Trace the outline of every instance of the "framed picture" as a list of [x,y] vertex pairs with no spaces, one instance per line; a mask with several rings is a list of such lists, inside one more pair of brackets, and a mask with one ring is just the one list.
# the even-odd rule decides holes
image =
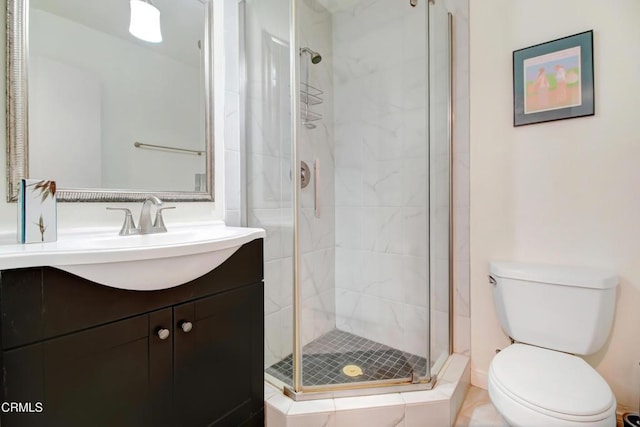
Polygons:
[[594,94],[593,31],[588,31],[518,50],[513,52],[514,118],[514,126],[519,126],[543,122],[594,115],[595,109]]

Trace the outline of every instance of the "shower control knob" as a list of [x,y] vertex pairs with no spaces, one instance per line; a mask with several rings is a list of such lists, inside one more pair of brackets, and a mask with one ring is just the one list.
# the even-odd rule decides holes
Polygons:
[[301,171],[300,178],[301,188],[304,188],[303,189],[307,187],[310,181],[311,177],[311,172],[309,167],[307,163],[303,161],[301,161]]
[[163,328],[162,328],[157,331],[157,333],[158,337],[162,340],[163,340],[167,339],[170,335],[170,333],[169,329]]
[[183,322],[181,322],[180,326],[183,331],[183,332],[187,333],[191,331],[193,327],[193,325],[191,322],[185,321]]

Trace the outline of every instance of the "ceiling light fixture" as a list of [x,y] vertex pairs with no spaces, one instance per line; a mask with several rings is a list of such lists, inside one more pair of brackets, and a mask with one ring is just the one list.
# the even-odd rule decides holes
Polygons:
[[160,24],[160,11],[152,4],[150,0],[130,0],[130,4],[131,10],[129,32],[134,36],[142,40],[153,43],[158,43],[162,42],[162,38]]

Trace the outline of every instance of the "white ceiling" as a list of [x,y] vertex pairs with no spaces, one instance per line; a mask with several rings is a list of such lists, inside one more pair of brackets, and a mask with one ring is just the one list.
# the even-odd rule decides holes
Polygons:
[[153,4],[160,10],[161,29],[164,42],[157,44],[140,41],[128,32],[130,13],[129,0],[30,0],[30,7],[40,9],[108,34],[123,39],[194,66],[199,66],[200,60],[200,52],[198,48],[198,41],[204,38],[204,13],[205,7],[201,0],[152,0]]
[[317,2],[324,6],[329,12],[334,13],[351,7],[360,2],[362,0],[317,0]]

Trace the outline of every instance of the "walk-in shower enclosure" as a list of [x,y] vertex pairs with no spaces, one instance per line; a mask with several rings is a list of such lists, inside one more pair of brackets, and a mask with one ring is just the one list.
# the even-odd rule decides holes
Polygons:
[[429,389],[450,352],[451,177],[450,28],[446,9],[437,2],[400,0],[245,0],[241,5],[245,84],[244,95],[246,182],[246,225],[265,228],[265,370],[267,380],[286,389],[286,393],[297,399],[392,391],[400,387]]

